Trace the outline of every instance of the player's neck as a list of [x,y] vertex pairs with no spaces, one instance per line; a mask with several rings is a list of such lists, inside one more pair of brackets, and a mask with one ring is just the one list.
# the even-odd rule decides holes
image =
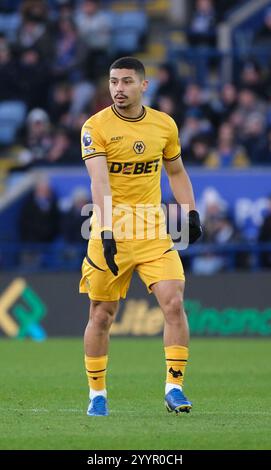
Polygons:
[[132,105],[125,108],[118,107],[116,104],[114,106],[118,113],[124,117],[131,118],[135,118],[135,119],[139,117],[143,114],[144,109],[142,103],[140,103],[136,105]]

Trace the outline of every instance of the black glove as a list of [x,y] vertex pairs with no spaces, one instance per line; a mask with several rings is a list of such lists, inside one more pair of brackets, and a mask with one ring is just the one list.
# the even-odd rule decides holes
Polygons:
[[199,215],[197,211],[195,210],[191,210],[193,211],[189,211],[188,215],[189,227],[189,244],[191,244],[195,242],[200,238],[203,232],[203,230],[200,221]]
[[104,251],[104,256],[107,264],[112,273],[116,276],[118,275],[118,269],[119,269],[114,260],[114,256],[117,252],[116,243],[113,236],[113,232],[109,230],[103,230],[101,233],[102,242]]

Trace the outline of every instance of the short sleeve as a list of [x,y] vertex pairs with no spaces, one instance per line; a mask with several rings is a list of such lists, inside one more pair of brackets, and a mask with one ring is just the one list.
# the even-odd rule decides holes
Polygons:
[[181,149],[179,140],[178,129],[174,120],[170,118],[169,125],[169,132],[168,139],[163,151],[163,159],[167,161],[173,161],[179,158],[181,154]]
[[95,126],[91,122],[87,121],[83,126],[81,132],[81,139],[82,159],[85,160],[99,156],[106,156],[105,143],[103,138]]

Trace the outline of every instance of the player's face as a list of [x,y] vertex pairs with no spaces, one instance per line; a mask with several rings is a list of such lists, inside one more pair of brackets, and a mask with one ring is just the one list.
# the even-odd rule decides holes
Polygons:
[[128,108],[132,106],[140,104],[142,97],[142,93],[146,90],[148,82],[140,77],[140,75],[136,73],[136,71],[132,69],[112,69],[110,73],[109,86],[111,96],[115,105],[119,108],[123,109]]

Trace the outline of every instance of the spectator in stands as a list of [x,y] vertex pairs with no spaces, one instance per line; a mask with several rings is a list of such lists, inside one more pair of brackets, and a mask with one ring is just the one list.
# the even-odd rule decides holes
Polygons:
[[208,135],[202,134],[198,134],[191,140],[190,147],[185,151],[183,156],[185,162],[189,165],[197,166],[201,166],[205,165],[205,161],[210,152],[210,139]]
[[[85,205],[90,203],[90,196],[88,192],[85,188],[78,187],[74,191],[72,197],[72,205],[70,209],[65,213],[63,217],[62,228],[62,234],[64,239],[69,243],[80,243],[84,242],[81,232],[82,226],[84,219],[81,213],[82,209]],[[89,213],[89,218],[91,215]]]
[[245,149],[237,145],[235,140],[233,127],[227,122],[221,125],[219,129],[218,140],[217,148],[212,151],[208,157],[206,161],[206,166],[213,168],[218,168],[237,167],[241,168],[249,165],[249,160],[246,153]]
[[20,91],[18,77],[18,69],[16,63],[13,58],[12,53],[5,37],[0,34],[0,101],[9,100],[17,100],[20,96]]
[[[222,214],[204,222],[207,223],[208,229],[204,242],[209,243],[213,243],[217,245],[226,245],[237,240],[237,234],[232,223],[232,222],[226,214]],[[195,257],[192,264],[192,269],[195,274],[213,274],[217,272],[223,271],[232,266],[235,266],[235,260],[230,258],[227,254],[212,253],[212,250],[200,256]]]
[[21,97],[27,105],[29,110],[39,107],[46,109],[48,104],[48,93],[50,86],[50,76],[46,62],[41,58],[39,50],[31,47],[21,51],[19,62],[18,72],[20,79],[18,82],[20,87]]
[[19,152],[18,157],[19,161],[22,166],[44,165],[48,152],[52,145],[52,141],[49,117],[47,113],[43,109],[35,108],[28,114],[27,119],[27,123],[26,134],[24,140],[24,148]]
[[64,125],[68,125],[71,118],[70,114],[69,114],[71,106],[72,100],[72,88],[70,83],[66,82],[59,82],[53,88],[49,107],[49,111],[52,123],[55,125],[61,124]]
[[59,226],[60,216],[55,196],[47,180],[45,179],[39,179],[36,184],[33,192],[25,203],[21,213],[19,228],[20,232],[21,240],[25,242],[34,242],[41,243],[54,241],[59,233]]
[[[62,237],[65,242],[63,254],[63,260],[66,266],[70,266],[80,268],[80,258],[85,255],[87,247],[86,244],[90,234],[90,218],[92,214],[89,210],[88,206],[90,197],[89,192],[83,187],[77,187],[72,194],[72,204],[69,210],[65,212],[62,218],[61,231]],[[84,207],[86,211],[87,219],[82,215],[82,210]]]
[[23,19],[31,17],[32,18],[37,21],[41,23],[46,23],[46,22],[48,18],[48,2],[45,0],[25,0],[21,1],[21,14],[23,18]]
[[67,81],[68,80],[74,82],[79,80],[82,74],[80,66],[84,58],[84,44],[79,39],[77,29],[74,22],[71,18],[60,18],[57,25],[57,31],[55,37],[55,52],[52,64],[52,73],[55,80]]
[[86,56],[85,67],[86,74],[89,79],[96,79],[104,74],[108,65],[109,57],[108,51],[110,50],[111,34],[111,23],[107,14],[100,9],[99,2],[98,0],[83,0],[79,7],[75,17],[75,21],[78,29],[79,35],[86,46],[87,50]]
[[258,164],[263,155],[263,153],[266,147],[265,124],[264,116],[260,113],[256,112],[250,114],[248,119],[246,121],[243,134],[242,144],[246,150],[251,162],[254,164]]
[[231,220],[227,214],[220,211],[215,214],[207,211],[207,215],[204,222],[206,230],[206,233],[203,241],[207,243],[211,243],[224,244],[232,241],[236,239],[236,232],[234,228],[233,224]]
[[192,139],[196,138],[197,136],[205,134],[208,138],[212,132],[212,127],[209,121],[206,119],[201,111],[197,109],[191,109],[186,112],[185,120],[181,128],[181,140],[182,148],[185,152],[191,145]]
[[80,159],[80,151],[79,146],[74,144],[71,133],[66,127],[60,127],[55,129],[52,136],[52,140],[51,147],[48,152],[45,158],[44,164],[49,165],[73,165],[77,164]]
[[182,116],[180,107],[178,103],[174,98],[173,95],[169,94],[170,95],[160,95],[157,97],[156,108],[158,110],[166,113],[172,117],[177,125],[178,128],[180,128],[182,119]]
[[[204,243],[213,243],[217,245],[226,245],[239,239],[239,235],[235,228],[233,223],[225,210],[225,206],[216,193],[209,190],[208,197],[206,193],[206,204],[204,216],[204,222],[205,232],[202,241]],[[225,270],[229,265],[229,260],[228,256],[217,253],[215,254],[211,251],[207,251],[203,254],[195,257],[192,263],[192,269],[195,274],[213,274],[217,272]]]
[[105,77],[101,79],[100,79],[97,85],[97,87],[91,103],[90,103],[92,114],[94,114],[108,106],[112,105],[112,99],[109,92],[108,85],[108,79],[109,78]]
[[240,81],[239,86],[242,88],[248,88],[254,92],[258,96],[265,98],[265,89],[264,85],[262,72],[261,68],[258,63],[254,60],[250,60],[245,63],[241,71],[240,77]]
[[240,89],[238,101],[238,106],[235,110],[230,117],[230,121],[233,126],[241,139],[244,134],[244,130],[247,124],[247,120],[249,120],[250,116],[256,112],[262,115],[265,120],[266,116],[266,104],[258,98],[254,91],[248,88]]
[[203,220],[207,219],[207,214],[215,214],[228,213],[228,204],[214,187],[208,187],[204,189],[204,190],[198,203],[199,208],[201,216]]
[[50,33],[47,5],[43,0],[25,0],[22,5],[22,21],[17,34],[17,45],[18,49],[33,47],[39,50],[41,57],[45,59],[53,56],[54,47],[52,35]]
[[78,3],[77,0],[51,0],[51,3],[55,4],[54,7],[54,13],[58,21],[62,19],[69,19],[73,18],[74,14],[75,3]]
[[234,84],[230,83],[225,83],[222,88],[219,98],[212,103],[212,109],[214,116],[212,123],[217,127],[223,122],[227,121],[232,113],[236,109],[238,102],[237,97],[238,99],[237,90]]
[[158,109],[158,101],[160,96],[171,96],[175,101],[181,98],[183,91],[183,86],[182,82],[179,77],[175,66],[171,63],[163,63],[158,67],[157,76],[157,84],[151,107]]
[[92,113],[91,112],[91,106],[88,107],[88,108],[76,115],[73,118],[71,127],[69,127],[69,136],[72,142],[72,148],[74,149],[73,156],[73,160],[74,162],[76,158],[77,164],[81,165],[80,164],[80,158],[78,161],[78,152],[80,152],[80,145],[78,145],[78,142],[80,142],[81,136],[81,130],[83,125]]
[[[271,243],[271,195],[269,195],[268,199],[268,203],[267,212],[265,216],[264,220],[259,230],[259,234],[258,239],[259,242],[267,243]],[[267,251],[262,252],[261,257],[261,264],[262,266],[267,268],[271,268],[271,249]]]
[[[77,116],[85,110],[91,107],[93,99],[95,95],[96,89],[94,85],[88,81],[82,80],[72,86],[71,93],[71,105],[69,111],[71,117],[72,123]],[[89,116],[91,113],[89,111]]]
[[186,87],[182,106],[183,114],[184,118],[189,110],[190,110],[199,112],[201,116],[211,122],[213,122],[214,118],[213,111],[211,107],[207,101],[202,88],[195,82],[191,82]]
[[215,11],[214,6],[212,0],[197,0],[191,21],[188,35],[190,44],[193,46],[215,46],[215,38],[216,34],[215,27],[216,20],[215,19]]

